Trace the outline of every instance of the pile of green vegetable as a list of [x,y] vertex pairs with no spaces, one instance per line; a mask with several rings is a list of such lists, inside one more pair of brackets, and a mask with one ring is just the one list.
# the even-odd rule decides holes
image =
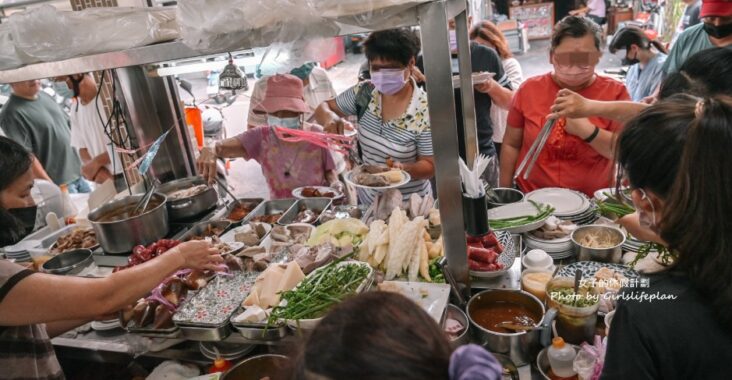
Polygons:
[[432,283],[446,283],[442,270],[438,264],[438,263],[442,257],[437,257],[429,261],[429,269],[428,267],[430,278],[431,276]]
[[674,252],[669,250],[664,246],[658,243],[652,242],[647,242],[640,247],[637,254],[635,258],[629,265],[632,269],[640,261],[649,255],[652,251],[656,251],[658,254],[658,258],[663,265],[669,265],[674,263],[678,257]]
[[537,214],[520,216],[516,217],[499,219],[489,219],[489,223],[490,227],[497,230],[501,230],[518,227],[533,223],[544,219],[551,215],[555,210],[552,206],[547,204],[543,205],[530,200],[528,201],[537,209]]
[[337,265],[340,261],[336,261],[314,272],[303,280],[296,288],[282,293],[281,299],[287,302],[284,306],[275,306],[268,320],[268,325],[272,326],[283,320],[291,320],[312,319],[321,317],[333,306],[356,292],[357,289],[368,276],[370,272],[369,268],[363,264],[353,263]]
[[602,215],[614,219],[621,218],[627,215],[631,214],[635,212],[635,208],[620,200],[607,193],[602,194],[606,196],[606,200],[600,200],[596,201],[598,208]]

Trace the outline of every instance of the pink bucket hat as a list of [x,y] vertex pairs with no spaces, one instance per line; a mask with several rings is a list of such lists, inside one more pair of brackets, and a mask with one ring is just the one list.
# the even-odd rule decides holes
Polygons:
[[279,74],[269,77],[267,80],[266,94],[262,102],[255,106],[254,110],[259,112],[270,113],[281,111],[290,111],[304,113],[310,112],[310,109],[303,99],[303,83],[298,77],[288,74]]

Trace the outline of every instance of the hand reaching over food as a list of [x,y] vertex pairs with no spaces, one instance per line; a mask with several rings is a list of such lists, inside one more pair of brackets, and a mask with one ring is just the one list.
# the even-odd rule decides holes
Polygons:
[[190,241],[180,244],[173,248],[169,254],[177,254],[181,259],[183,263],[179,266],[183,269],[205,270],[205,269],[217,271],[220,265],[224,261],[219,252],[209,241]]
[[200,175],[205,179],[207,183],[212,184],[215,182],[217,173],[216,162],[216,155],[213,148],[205,147],[200,151],[200,154],[197,160],[197,168]]

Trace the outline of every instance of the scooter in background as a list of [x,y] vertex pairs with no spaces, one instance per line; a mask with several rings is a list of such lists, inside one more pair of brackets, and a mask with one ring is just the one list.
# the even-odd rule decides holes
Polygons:
[[664,0],[642,0],[640,4],[640,8],[634,20],[621,23],[619,23],[618,30],[619,30],[625,27],[636,27],[642,29],[649,39],[654,40],[664,32],[664,25],[663,16],[665,4]]

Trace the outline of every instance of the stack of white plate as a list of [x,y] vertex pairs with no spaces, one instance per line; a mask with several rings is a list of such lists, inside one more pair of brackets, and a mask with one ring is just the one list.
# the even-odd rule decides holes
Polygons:
[[12,246],[8,246],[4,248],[6,258],[15,260],[19,262],[26,262],[31,261],[32,257],[29,250],[36,247],[40,245],[40,241],[36,240],[25,240],[27,241],[22,241]]
[[592,203],[586,195],[577,191],[560,188],[543,188],[526,194],[526,200],[542,203],[546,203],[551,205],[555,208],[554,216],[563,220],[567,220],[579,225],[592,224],[600,216],[596,206]]
[[574,254],[574,248],[570,238],[570,236],[549,240],[538,238],[531,233],[527,233],[523,235],[524,237],[524,243],[529,250],[534,249],[540,249],[544,251],[555,260],[560,259],[564,259],[570,257]]
[[633,236],[628,236],[625,242],[622,247],[623,252],[639,252],[640,248],[644,245],[648,243],[647,242],[638,240],[632,237]]

